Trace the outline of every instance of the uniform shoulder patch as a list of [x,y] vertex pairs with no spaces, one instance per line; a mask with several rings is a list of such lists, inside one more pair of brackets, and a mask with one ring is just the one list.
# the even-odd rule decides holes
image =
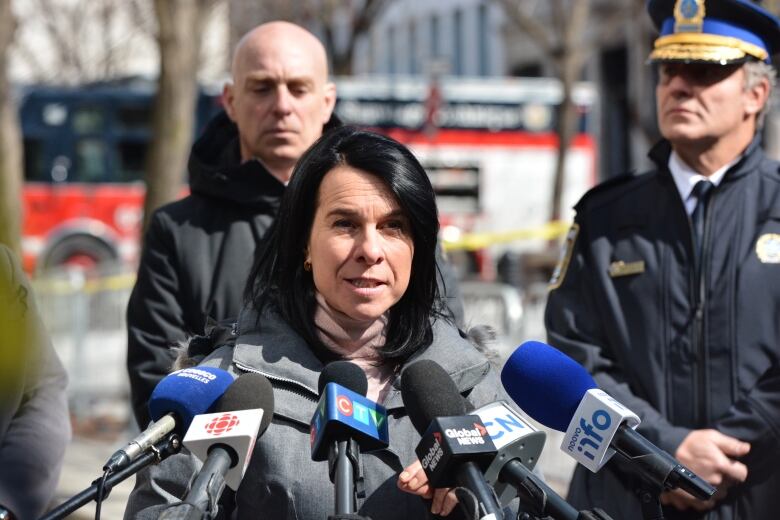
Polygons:
[[755,250],[757,256],[762,263],[769,263],[776,264],[780,263],[780,234],[768,233],[760,236],[756,242]]
[[562,284],[568,269],[573,251],[575,242],[580,228],[577,222],[573,223],[566,236],[560,253],[558,262],[553,272],[548,285],[549,290],[557,289]]

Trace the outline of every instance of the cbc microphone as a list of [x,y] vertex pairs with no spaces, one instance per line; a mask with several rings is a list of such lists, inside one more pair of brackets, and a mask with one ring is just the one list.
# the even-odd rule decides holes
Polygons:
[[256,441],[267,429],[273,416],[274,402],[273,389],[267,378],[257,373],[245,373],[238,377],[216,404],[213,413],[199,415],[194,418],[183,440],[183,444],[204,463],[182,504],[166,509],[161,518],[167,520],[178,518],[200,518],[206,515],[209,519],[217,515],[216,505],[226,485],[234,490],[238,489],[250,460]]
[[176,371],[163,378],[155,388],[150,398],[149,407],[150,415],[154,421],[148,428],[124,447],[113,454],[102,468],[106,471],[115,472],[126,467],[133,461],[172,432],[183,434],[189,427],[194,417],[207,412],[225,392],[235,379],[227,371],[213,367],[195,367]]
[[[478,415],[467,415],[466,405],[455,384],[445,370],[432,360],[423,360],[410,364],[402,373],[401,384],[402,398],[410,419],[422,438],[415,450],[432,488],[463,486],[476,495],[480,520],[502,520],[503,513],[492,490],[486,482],[483,472],[492,462],[497,453],[486,427]],[[461,506],[469,513],[466,504],[461,501]]]
[[549,345],[534,340],[522,344],[508,359],[501,373],[501,379],[505,389],[518,406],[533,418],[548,427],[565,433],[561,449],[593,472],[597,471],[617,452],[630,461],[633,467],[650,483],[660,489],[681,488],[701,500],[708,500],[717,491],[704,480],[634,430],[640,421],[639,417],[613,398],[598,388],[591,376],[579,363]]
[[328,460],[330,477],[335,486],[335,511],[336,515],[354,513],[356,509],[356,492],[354,464],[358,464],[359,453],[385,449],[389,443],[387,413],[384,407],[366,398],[367,382],[365,374],[361,368],[347,361],[335,361],[327,365],[319,375],[318,386],[321,397],[311,421],[310,432],[312,459],[316,461]]

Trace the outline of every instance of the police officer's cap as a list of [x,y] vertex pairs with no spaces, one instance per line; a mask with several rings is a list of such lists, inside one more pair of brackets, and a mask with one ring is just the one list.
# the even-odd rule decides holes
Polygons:
[[780,19],[749,0],[649,0],[647,4],[649,13],[660,34],[650,55],[651,62],[713,63],[722,64],[739,63],[751,60],[769,61],[770,57],[780,50]]

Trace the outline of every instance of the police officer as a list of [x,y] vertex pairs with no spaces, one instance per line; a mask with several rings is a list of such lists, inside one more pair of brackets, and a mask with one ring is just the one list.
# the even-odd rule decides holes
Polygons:
[[[658,68],[657,117],[663,139],[649,153],[657,168],[644,174],[624,176],[606,182],[587,193],[576,206],[577,215],[553,278],[545,318],[549,341],[587,367],[601,387],[643,418],[638,431],[719,489],[714,498],[706,503],[678,490],[661,494],[666,518],[751,519],[776,518],[780,507],[780,264],[780,164],[767,158],[761,148],[759,132],[775,76],[768,58],[780,49],[780,20],[747,0],[650,0],[647,8],[660,33],[649,59]],[[601,507],[615,518],[642,518],[635,492],[641,483],[617,457],[596,474],[577,467],[568,497],[577,508]]]

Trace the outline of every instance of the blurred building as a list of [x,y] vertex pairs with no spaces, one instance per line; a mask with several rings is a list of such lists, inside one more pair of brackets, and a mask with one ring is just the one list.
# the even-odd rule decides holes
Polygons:
[[371,28],[368,37],[359,42],[355,49],[354,73],[424,75],[434,73],[455,76],[507,76],[508,69],[505,57],[505,39],[502,31],[505,21],[501,8],[496,2],[481,0],[453,0],[446,2],[434,0],[400,0],[391,4]]
[[[556,70],[537,42],[515,24],[499,2],[488,0],[453,0],[446,2],[431,0],[398,0],[390,3],[363,38],[355,46],[353,72],[357,74],[408,75],[555,77]],[[599,167],[602,178],[647,166],[646,150],[657,137],[654,112],[654,91],[651,70],[645,63],[655,33],[644,11],[644,2],[633,0],[593,0],[583,45],[589,47],[589,56],[579,79],[596,84],[601,100]],[[555,40],[552,2],[518,2],[526,15],[534,19]]]

